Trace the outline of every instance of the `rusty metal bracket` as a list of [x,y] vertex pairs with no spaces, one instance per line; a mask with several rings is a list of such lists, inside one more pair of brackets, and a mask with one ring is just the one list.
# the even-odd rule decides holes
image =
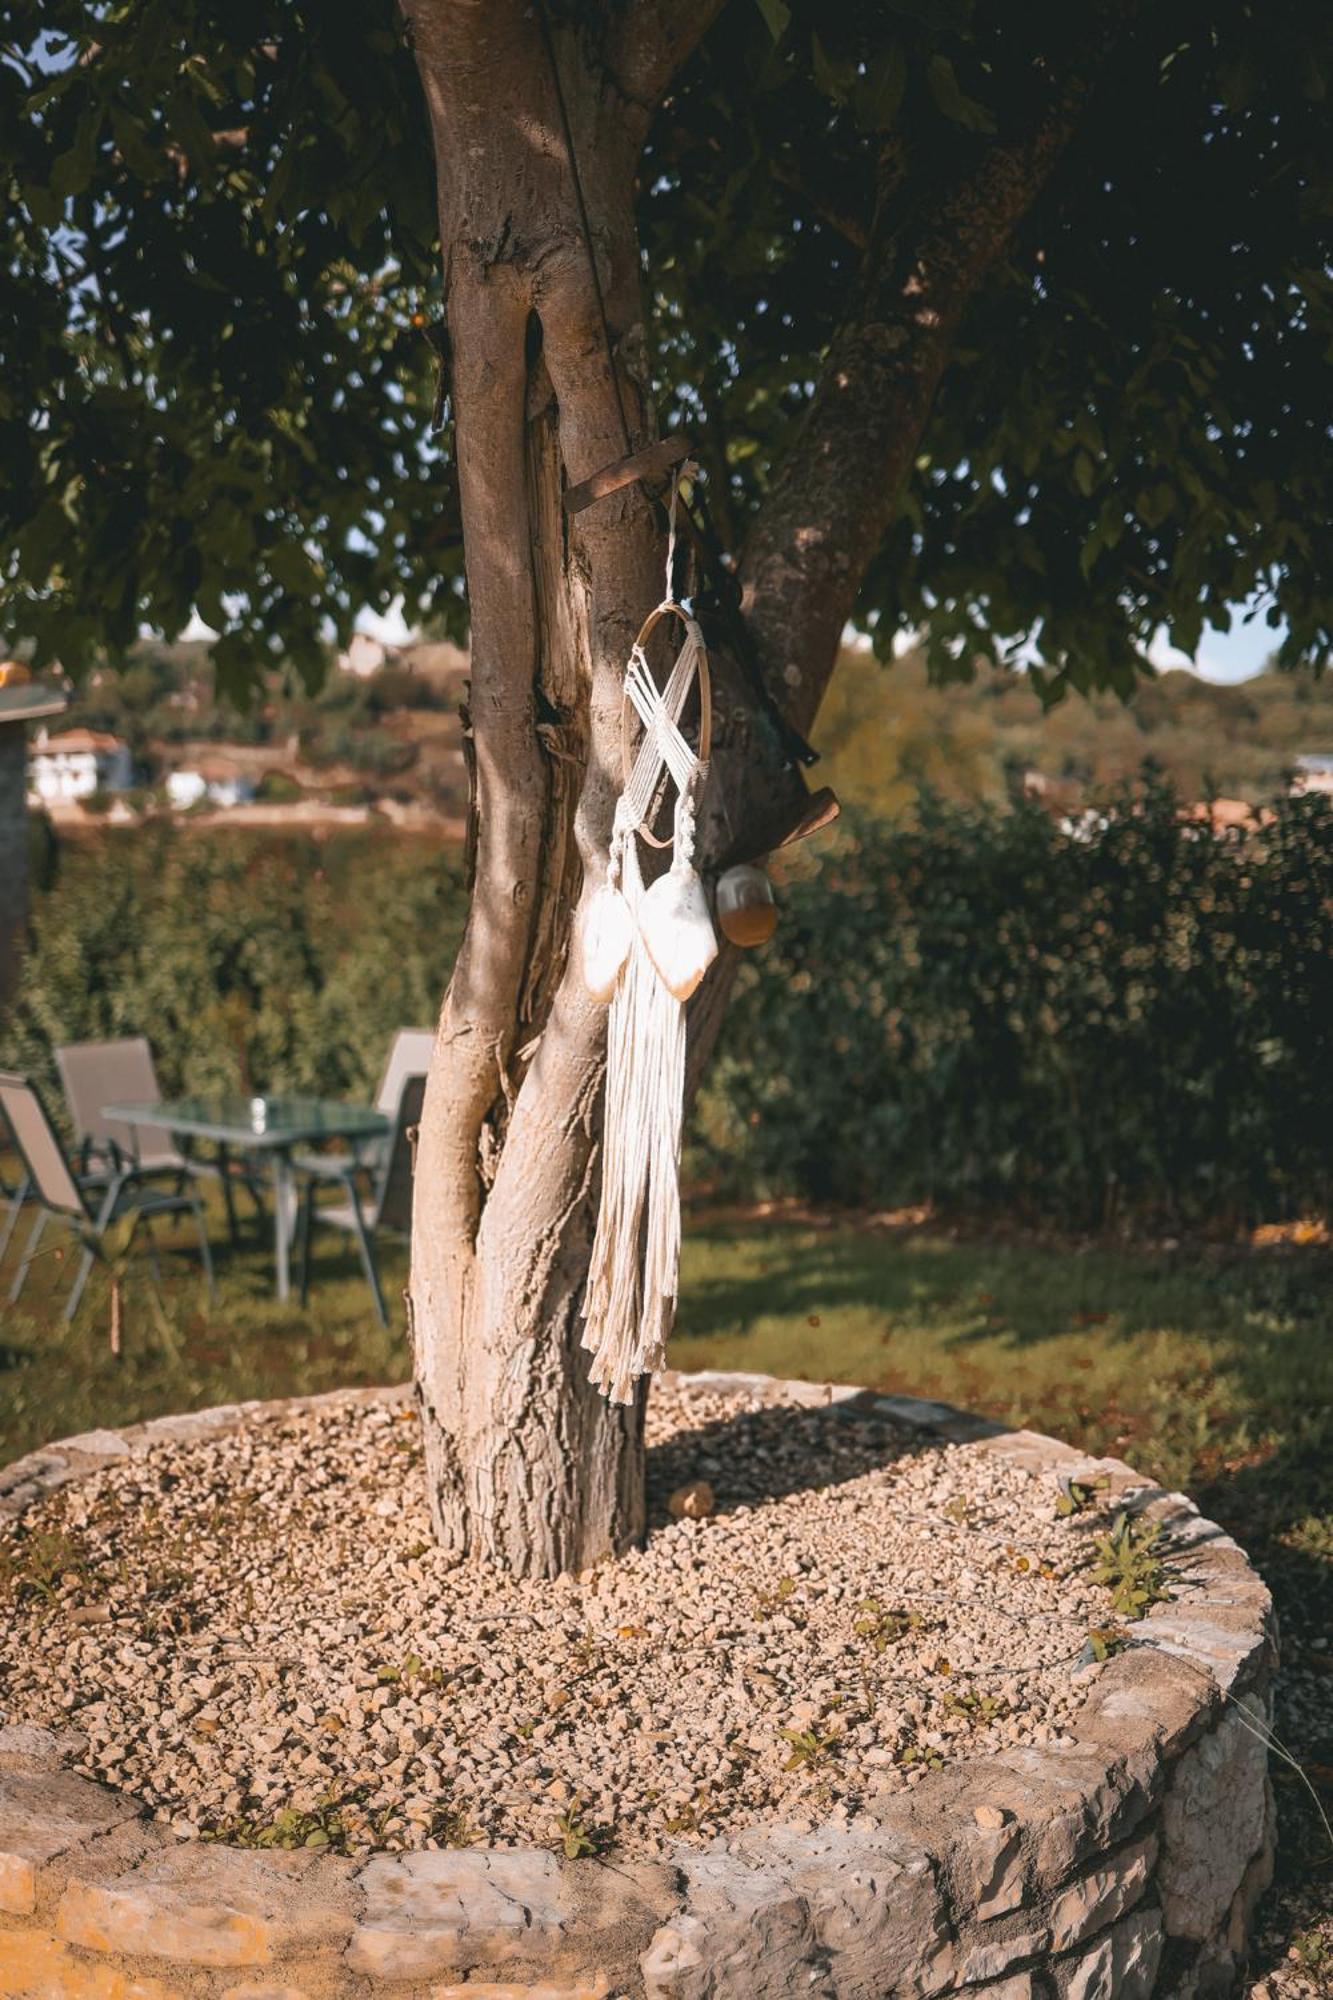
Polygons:
[[563,499],[567,514],[576,515],[595,502],[639,480],[660,477],[692,454],[693,442],[683,434],[678,433],[657,441],[604,467],[590,477],[567,489]]

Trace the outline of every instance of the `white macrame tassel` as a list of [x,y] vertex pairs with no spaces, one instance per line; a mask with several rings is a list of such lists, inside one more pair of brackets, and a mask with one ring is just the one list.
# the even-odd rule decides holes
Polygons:
[[[638,1376],[660,1368],[676,1293],[680,1238],[679,1165],[685,1055],[685,1010],[659,976],[637,927],[609,1015],[601,1203],[586,1296],[584,1345],[593,1351],[589,1377],[616,1403],[630,1402]],[[634,912],[645,894],[632,837],[625,854],[622,892]]]
[[[662,1368],[677,1292],[681,1227],[679,1181],[686,1047],[685,1002],[718,950],[704,895],[693,865],[695,795],[706,768],[708,716],[706,651],[699,626],[668,596],[639,634],[626,673],[626,696],[643,721],[644,735],[616,812],[606,883],[590,900],[582,937],[585,980],[597,998],[624,937],[619,915],[603,898],[617,896],[630,918],[628,945],[610,1003],[600,1207],[585,1299],[584,1346],[591,1350],[590,1379],[615,1403],[631,1402],[638,1377]],[[672,869],[645,891],[639,862],[638,837],[665,765],[677,788]],[[642,648],[649,629],[667,612],[684,622],[685,641],[664,689],[655,686]],[[697,674],[701,688],[700,756],[696,756],[676,726]]]

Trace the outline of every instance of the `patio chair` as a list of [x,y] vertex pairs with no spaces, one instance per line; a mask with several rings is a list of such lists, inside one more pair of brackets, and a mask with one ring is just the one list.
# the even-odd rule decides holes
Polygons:
[[434,1029],[401,1028],[395,1034],[374,1098],[375,1108],[390,1117],[395,1116],[403,1085],[409,1077],[425,1076],[429,1068],[435,1040]]
[[4,1220],[0,1225],[0,1265],[7,1253],[21,1210],[31,1195],[31,1180],[25,1169],[20,1168],[18,1172],[5,1176],[0,1176],[0,1202],[5,1208]]
[[154,1217],[191,1212],[198,1231],[201,1260],[211,1297],[213,1293],[213,1272],[202,1207],[195,1190],[169,1192],[153,1188],[138,1167],[128,1164],[91,1176],[76,1176],[36,1089],[25,1078],[0,1072],[0,1104],[31,1186],[38,1212],[8,1296],[11,1302],[18,1298],[48,1222],[63,1221],[84,1247],[65,1308],[65,1319],[73,1320],[96,1257],[107,1259],[105,1237],[114,1222],[132,1214],[131,1242],[142,1220],[150,1229],[150,1255],[156,1269],[156,1248],[151,1239],[151,1224]]
[[244,1165],[236,1166],[223,1151],[215,1162],[183,1154],[165,1128],[133,1127],[105,1118],[102,1108],[108,1101],[158,1103],[162,1096],[148,1039],[141,1036],[61,1045],[54,1052],[80,1154],[82,1172],[108,1178],[130,1164],[140,1179],[176,1176],[178,1194],[189,1180],[205,1177],[221,1181],[231,1244],[236,1244],[238,1232],[232,1184],[238,1172],[259,1214],[263,1213],[262,1199]]
[[[391,1120],[395,1117],[404,1083],[411,1077],[424,1077],[429,1068],[435,1037],[432,1029],[401,1028],[395,1032],[373,1099],[375,1109]],[[300,1171],[314,1174],[318,1178],[331,1167],[339,1171],[358,1166],[366,1170],[373,1176],[382,1164],[391,1134],[355,1143],[351,1152],[344,1148],[328,1152],[304,1152],[296,1155],[294,1163]]]
[[[371,1290],[380,1326],[387,1327],[388,1319],[374,1252],[373,1238],[384,1228],[405,1234],[410,1230],[415,1131],[420,1119],[425,1083],[423,1074],[409,1074],[398,1092],[391,1131],[366,1193],[359,1184],[367,1175],[354,1161],[308,1159],[302,1164],[305,1176],[298,1219],[301,1249],[301,1303],[308,1301],[311,1233],[315,1222],[337,1228],[355,1238],[362,1267]],[[341,1188],[344,1199],[323,1205],[315,1199],[318,1188],[331,1185]]]

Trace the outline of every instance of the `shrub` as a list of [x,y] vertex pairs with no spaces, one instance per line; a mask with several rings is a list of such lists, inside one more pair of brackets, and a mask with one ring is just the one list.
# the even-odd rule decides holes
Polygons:
[[696,1160],[730,1192],[879,1205],[920,1200],[1004,1205],[1070,1224],[1102,1224],[1128,1212],[1188,1220],[1237,1218],[1325,1203],[1333,1164],[1333,1131],[1319,1086],[1333,1056],[1333,812],[1322,798],[1278,801],[1271,825],[1244,839],[1214,837],[1183,820],[1171,791],[1152,783],[1112,800],[1086,839],[1061,830],[1039,807],[985,808],[925,799],[910,827],[857,819],[791,880],[774,944],[747,958],[700,1111]]
[[263,773],[255,789],[255,802],[273,804],[288,804],[300,802],[306,796],[300,783],[287,773],[277,770],[270,770]]
[[[1279,801],[1270,825],[1245,839],[1215,837],[1182,819],[1173,794],[1152,784],[1111,801],[1085,839],[1060,829],[1037,805],[989,808],[925,799],[910,826],[850,817],[837,840],[800,858],[781,893],[784,916],[772,945],[745,958],[717,1059],[700,1100],[691,1168],[735,1198],[791,1194],[817,1203],[991,1205],[1076,1227],[1140,1219],[1222,1223],[1324,1207],[1333,1179],[1333,1132],[1320,1087],[1333,1059],[1333,808],[1321,797]],[[463,897],[456,861],[389,834],[213,836],[161,823],[64,843],[51,889],[34,897],[34,934],[13,1012],[0,1029],[0,1059],[37,1076],[58,1104],[51,1050],[60,1041],[143,1031],[154,1043],[164,1089],[367,1093],[394,1028],[434,1021],[462,927]]]
[[0,1059],[42,1083],[53,1109],[61,1104],[51,1051],[61,1042],[144,1032],[154,1045],[160,1079],[167,1093],[258,1089],[363,1096],[372,1088],[394,1029],[434,1022],[460,934],[464,908],[454,863],[409,844],[364,835],[353,841],[231,832],[222,840],[164,825],[64,845],[58,888],[34,901],[33,934],[14,1007],[0,1027]]

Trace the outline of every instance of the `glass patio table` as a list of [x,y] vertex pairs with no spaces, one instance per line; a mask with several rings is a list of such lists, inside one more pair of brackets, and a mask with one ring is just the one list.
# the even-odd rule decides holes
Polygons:
[[390,1132],[390,1119],[372,1107],[332,1100],[290,1096],[237,1096],[214,1098],[197,1097],[110,1104],[101,1108],[105,1119],[131,1126],[164,1129],[181,1141],[186,1152],[192,1139],[217,1143],[225,1171],[227,1154],[235,1152],[262,1158],[271,1170],[274,1188],[274,1237],[277,1298],[284,1302],[290,1295],[290,1246],[296,1212],[294,1151],[332,1137],[350,1142],[354,1149]]

